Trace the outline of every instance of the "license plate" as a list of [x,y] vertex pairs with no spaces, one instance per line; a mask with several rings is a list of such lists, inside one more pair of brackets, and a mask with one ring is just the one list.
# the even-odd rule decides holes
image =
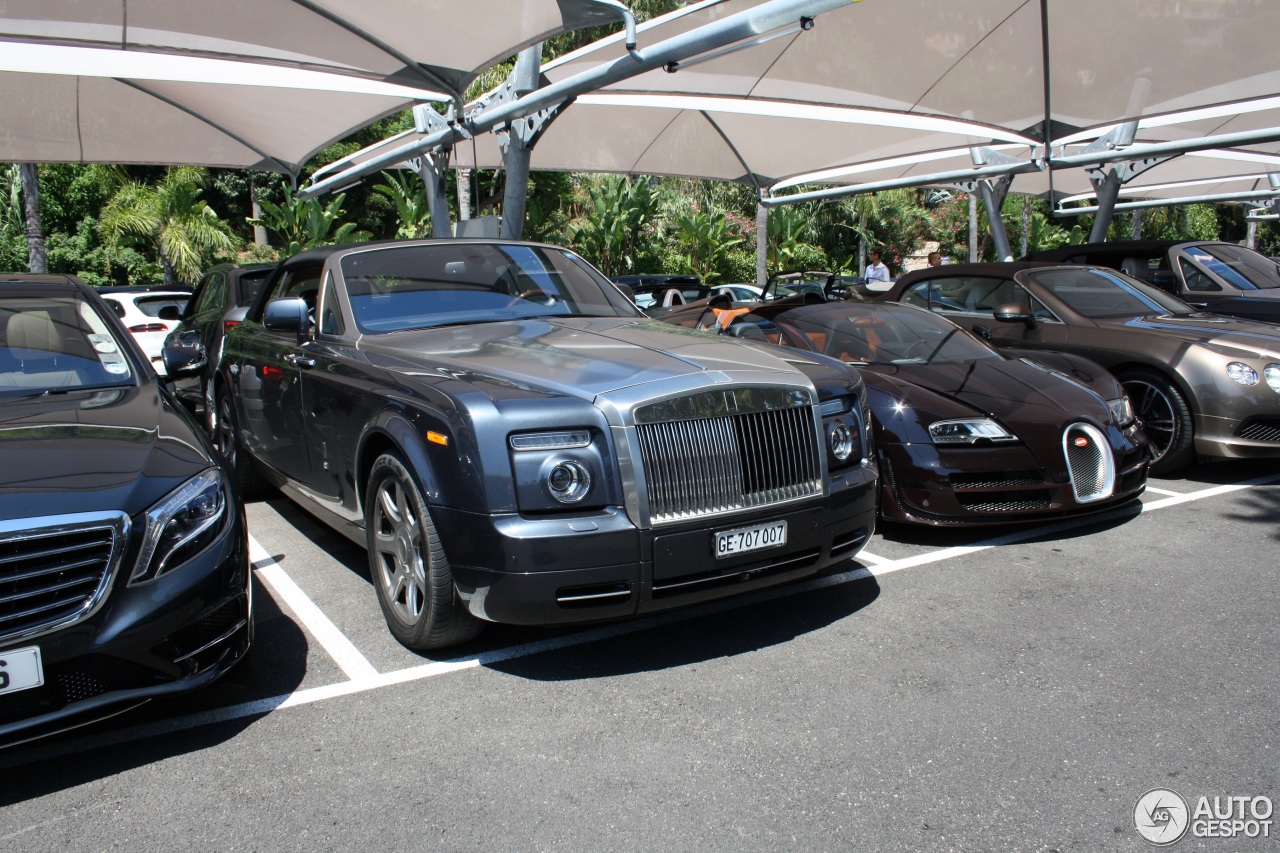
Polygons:
[[720,558],[732,556],[742,553],[778,547],[784,545],[787,539],[787,522],[782,519],[727,531],[715,532],[715,557]]
[[0,652],[0,694],[5,694],[41,686],[44,682],[40,651],[38,647],[29,647]]

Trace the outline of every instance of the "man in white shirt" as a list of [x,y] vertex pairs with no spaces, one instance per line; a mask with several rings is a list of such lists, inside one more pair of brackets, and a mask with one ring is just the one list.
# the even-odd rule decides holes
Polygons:
[[890,280],[890,276],[888,268],[881,260],[881,251],[877,249],[872,249],[869,253],[869,262],[863,276],[867,283],[880,282],[888,283]]

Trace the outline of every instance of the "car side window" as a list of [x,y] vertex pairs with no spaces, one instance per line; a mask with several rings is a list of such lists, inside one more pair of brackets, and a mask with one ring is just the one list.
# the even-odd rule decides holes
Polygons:
[[1027,305],[1037,321],[1061,322],[1051,310],[1042,302],[1029,292],[1021,285],[1015,283],[1013,287],[1011,302]]
[[1223,289],[1207,275],[1195,267],[1185,259],[1179,257],[1178,261],[1180,269],[1188,290],[1195,292],[1211,292],[1219,291]]
[[116,315],[118,317],[123,318],[125,315],[125,310],[122,304],[118,300],[107,298],[103,299]]
[[189,313],[200,313],[225,308],[223,277],[220,273],[211,273],[205,277],[199,285],[191,301],[195,306]]
[[999,305],[1009,301],[1014,283],[1007,279],[984,276],[939,276],[922,283],[909,291],[911,298],[903,298],[902,302],[928,308],[935,312],[945,314],[977,314],[988,315]]
[[340,335],[344,333],[345,327],[336,295],[336,289],[333,284],[332,275],[327,275],[320,291],[319,314],[319,330],[321,334],[330,335]]

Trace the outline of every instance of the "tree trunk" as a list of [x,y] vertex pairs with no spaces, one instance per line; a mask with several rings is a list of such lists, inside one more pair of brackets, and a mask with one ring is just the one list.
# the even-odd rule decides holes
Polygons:
[[1028,253],[1033,210],[1031,198],[1023,197],[1021,247],[1020,257],[1024,256]]
[[[256,220],[261,220],[263,215],[263,211],[260,205],[257,189],[254,179],[251,174],[249,184],[251,199],[251,209],[252,217]],[[255,225],[253,228],[254,240],[255,245],[260,246],[270,246],[268,234],[266,227],[261,225]]]
[[472,219],[471,206],[471,169],[458,168],[456,172],[457,192],[459,211],[458,217],[459,221]]
[[977,194],[970,193],[968,197],[969,201],[969,219],[968,262],[973,263],[979,261],[978,248]]
[[1141,239],[1142,235],[1143,213],[1142,209],[1133,210],[1132,229],[1132,239],[1137,240]]
[[44,237],[39,207],[39,191],[38,166],[33,163],[21,163],[20,170],[23,192],[23,202],[28,248],[28,264],[30,272],[42,274],[48,272]]
[[164,284],[166,289],[173,289],[178,285],[178,281],[176,273],[171,261],[161,247],[159,254],[164,274]]

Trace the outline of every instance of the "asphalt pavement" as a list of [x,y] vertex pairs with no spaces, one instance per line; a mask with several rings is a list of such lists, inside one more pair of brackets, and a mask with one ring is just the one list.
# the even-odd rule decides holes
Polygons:
[[[1280,643],[1276,548],[1280,533],[1280,462],[1196,466],[1175,479],[1153,480],[1141,506],[1090,521],[961,532],[891,528],[879,531],[862,556],[811,581],[650,619],[566,631],[494,627],[472,646],[425,658],[403,649],[386,633],[361,552],[279,497],[249,505],[256,570],[257,644],[247,665],[206,692],[140,709],[116,720],[0,754],[0,850],[665,850],[1118,850],[1150,850],[1135,824],[1135,804],[1147,791],[1164,788],[1183,797],[1188,822],[1201,797],[1280,800]],[[1248,838],[1245,820],[1236,838],[1182,837],[1173,850],[1278,850],[1277,836]]]

